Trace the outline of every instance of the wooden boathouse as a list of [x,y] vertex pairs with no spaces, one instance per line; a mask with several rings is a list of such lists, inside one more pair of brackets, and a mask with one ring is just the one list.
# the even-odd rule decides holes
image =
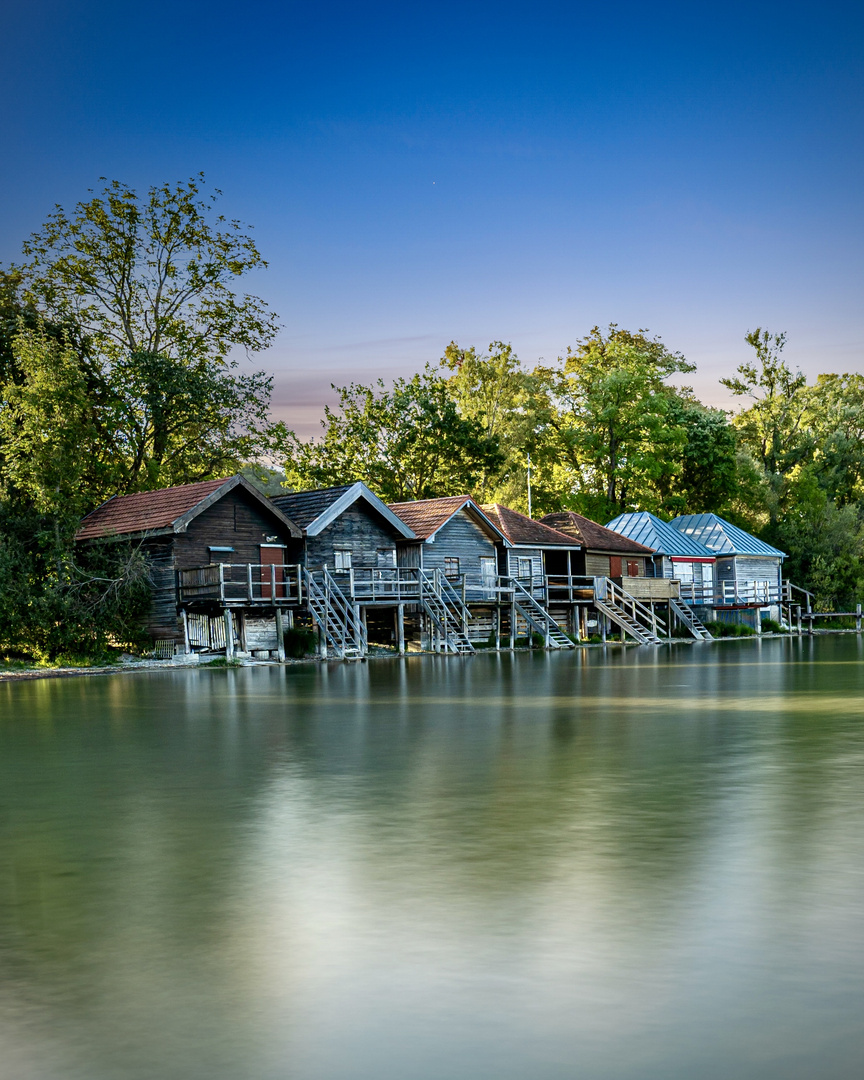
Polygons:
[[211,648],[276,654],[282,651],[275,616],[278,607],[297,602],[299,582],[286,576],[284,565],[300,563],[303,543],[301,530],[240,474],[232,477],[111,498],[84,518],[75,536],[78,543],[119,540],[137,543],[150,557],[153,598],[147,627],[162,654]]

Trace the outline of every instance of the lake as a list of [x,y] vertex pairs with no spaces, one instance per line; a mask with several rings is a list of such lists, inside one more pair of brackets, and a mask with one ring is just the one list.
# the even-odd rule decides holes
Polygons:
[[5,1080],[607,1080],[860,1078],[864,1067],[864,642],[852,635],[639,648],[382,660],[366,663],[144,673],[0,684],[0,1077]]

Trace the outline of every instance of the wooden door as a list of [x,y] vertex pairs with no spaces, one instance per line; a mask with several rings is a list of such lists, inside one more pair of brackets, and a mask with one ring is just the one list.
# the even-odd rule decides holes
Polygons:
[[610,569],[609,576],[612,578],[617,578],[622,577],[622,556],[610,556]]
[[[260,550],[261,572],[261,593],[262,599],[286,600],[286,590],[284,584],[284,572],[283,567],[285,556],[285,547],[281,545],[261,545]],[[275,597],[273,593],[273,572],[268,568],[275,565]]]

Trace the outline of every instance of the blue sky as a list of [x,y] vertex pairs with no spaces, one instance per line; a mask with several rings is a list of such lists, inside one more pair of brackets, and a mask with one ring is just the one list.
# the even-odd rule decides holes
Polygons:
[[728,400],[716,381],[747,356],[743,334],[758,325],[789,332],[788,359],[808,372],[864,369],[862,8],[853,4],[513,3],[154,3],[137,7],[84,0],[37,0],[4,11],[0,55],[3,168],[0,172],[0,261],[11,262],[56,202],[70,207],[105,175],[141,188],[203,171],[224,192],[223,211],[251,223],[271,268],[249,284],[280,313],[284,331],[259,363],[276,373],[276,412],[309,433],[329,396],[329,383],[406,374],[439,357],[452,338],[464,345],[510,340],[524,361],[552,360],[596,323],[649,328],[699,365],[691,381],[706,401]]

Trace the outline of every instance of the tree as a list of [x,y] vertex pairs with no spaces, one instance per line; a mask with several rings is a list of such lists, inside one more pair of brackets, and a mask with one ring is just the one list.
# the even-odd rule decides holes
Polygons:
[[537,428],[536,405],[541,399],[534,392],[533,377],[523,369],[511,345],[498,341],[491,342],[486,354],[479,354],[474,346],[463,350],[453,340],[445,350],[441,365],[454,373],[447,380],[448,391],[457,405],[461,416],[480,424],[487,437],[498,439],[503,461],[493,471],[484,473],[477,483],[477,496],[487,501],[500,501],[519,509],[526,509],[527,475],[527,455],[536,451],[534,435]]
[[664,473],[657,484],[662,496],[662,511],[672,516],[676,514],[725,511],[739,490],[739,467],[735,432],[723,410],[707,408],[690,395],[670,392],[667,424],[683,431],[684,441],[676,461],[680,471]]
[[799,372],[792,372],[781,356],[786,340],[786,333],[772,334],[761,328],[746,333],[745,340],[756,351],[756,361],[739,365],[736,376],[719,380],[737,396],[752,398],[753,404],[736,415],[733,420],[742,442],[765,471],[771,493],[768,509],[771,522],[775,522],[785,502],[788,477],[808,456],[813,447],[805,423],[809,402],[805,376]]
[[672,417],[674,399],[666,382],[672,375],[695,370],[679,353],[671,353],[659,339],[646,337],[647,331],[629,332],[612,323],[605,333],[596,327],[561,359],[557,368],[535,368],[538,385],[545,382],[549,403],[548,444],[559,497],[569,505],[575,500],[584,511],[604,520],[633,506],[657,506],[657,490],[668,488],[672,476],[681,470],[676,462],[686,441],[686,431]]
[[233,292],[232,283],[245,273],[267,266],[240,222],[210,217],[218,192],[208,198],[202,197],[203,177],[182,183],[151,188],[144,198],[116,180],[68,214],[60,206],[23,247],[29,261],[14,271],[22,312],[37,311],[47,327],[58,326],[77,351],[91,391],[101,402],[111,398],[117,427],[108,440],[122,462],[116,489],[120,493],[198,479],[235,468],[265,447],[271,379],[261,373],[239,374],[232,350],[240,347],[253,354],[271,344],[277,328],[275,318],[258,297]]
[[362,479],[387,501],[405,501],[473,491],[483,475],[488,475],[502,463],[497,437],[487,435],[480,421],[461,417],[445,381],[428,366],[410,379],[398,379],[388,388],[381,379],[375,386],[352,385],[338,389],[340,404],[338,412],[326,407],[323,439],[304,441],[283,428],[277,441],[285,458],[284,468],[288,487],[298,489],[341,484]]

